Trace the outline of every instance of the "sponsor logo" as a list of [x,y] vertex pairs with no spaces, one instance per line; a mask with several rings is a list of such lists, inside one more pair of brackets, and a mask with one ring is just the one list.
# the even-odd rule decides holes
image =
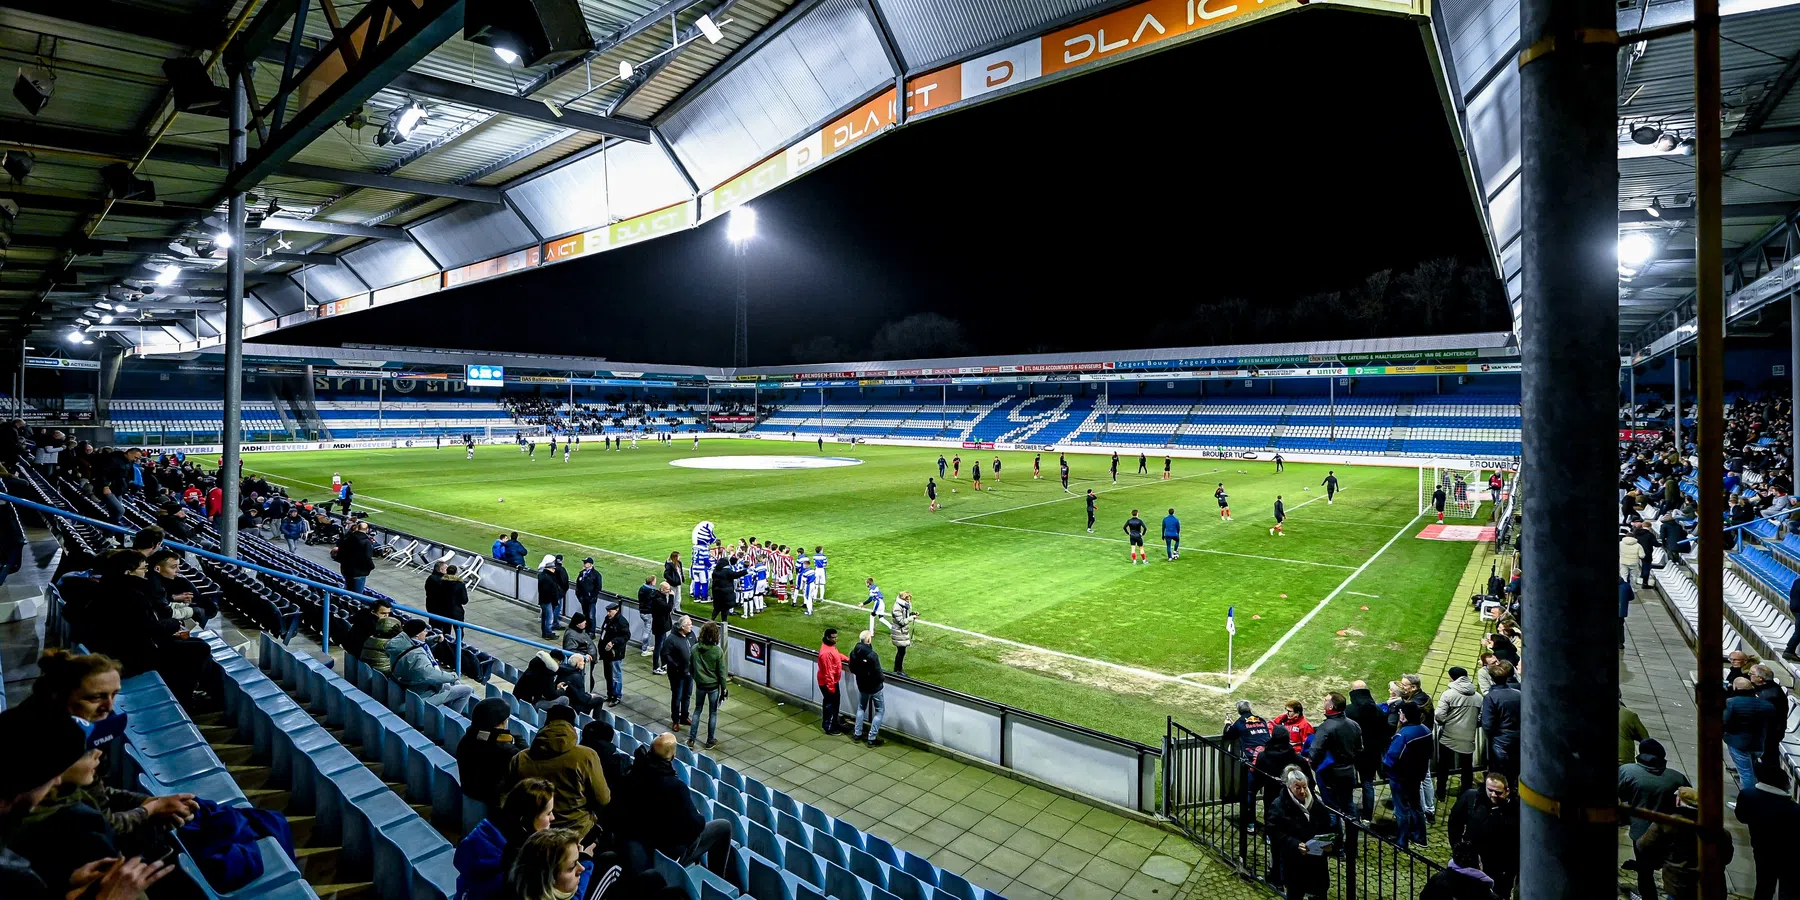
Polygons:
[[338,443],[333,443],[329,445],[329,449],[354,449],[354,444],[346,442],[340,442]]
[[991,450],[996,448],[994,442],[977,442],[965,441],[960,443],[963,449],[974,449]]

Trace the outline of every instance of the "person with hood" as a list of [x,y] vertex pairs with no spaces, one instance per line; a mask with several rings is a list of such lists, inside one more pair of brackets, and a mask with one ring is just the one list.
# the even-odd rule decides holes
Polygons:
[[386,648],[391,667],[391,677],[405,688],[422,694],[425,704],[447,708],[465,715],[474,694],[474,687],[462,683],[456,674],[439,666],[432,652],[431,643],[442,640],[441,636],[434,636],[428,641],[425,636],[428,626],[424,619],[412,619],[403,624],[401,634],[391,639]]
[[489,698],[476,704],[469,715],[470,723],[454,752],[459,767],[461,788],[464,796],[484,804],[491,810],[500,805],[501,787],[508,780],[510,759],[525,749],[508,727],[512,709],[503,698]]
[[[1684,774],[1668,766],[1663,746],[1656,739],[1646,739],[1640,743],[1636,762],[1620,766],[1618,772],[1618,799],[1620,804],[1656,812],[1672,813],[1675,803],[1675,792],[1691,784]],[[1646,818],[1632,817],[1628,827],[1636,858],[1640,894],[1644,897],[1662,897],[1657,891],[1654,877],[1657,861],[1640,846],[1652,823]]]
[[1786,722],[1776,723],[1775,708],[1769,701],[1759,696],[1749,678],[1740,676],[1731,683],[1732,692],[1725,703],[1722,719],[1722,734],[1726,749],[1736,769],[1741,792],[1753,790],[1756,782],[1755,769],[1760,763],[1772,729],[1784,726]]
[[601,574],[595,566],[593,557],[584,557],[580,573],[576,576],[575,591],[577,601],[583,613],[590,622],[597,620],[599,610],[598,605],[602,590],[603,580]]
[[1648,522],[1640,519],[1633,523],[1633,536],[1640,546],[1641,552],[1638,569],[1639,582],[1642,587],[1649,589],[1654,552],[1658,545],[1657,539]]
[[1637,572],[1647,552],[1628,525],[1621,526],[1620,533],[1618,559],[1619,577],[1629,582]]
[[1396,706],[1399,715],[1398,728],[1382,758],[1382,769],[1388,778],[1397,826],[1396,842],[1403,848],[1410,843],[1425,844],[1427,839],[1420,789],[1428,769],[1432,748],[1430,729],[1422,723],[1423,708],[1410,703],[1401,703]]
[[659,659],[661,663],[660,670],[667,675],[671,692],[671,715],[672,727],[678,730],[680,726],[691,724],[689,706],[692,700],[693,686],[691,663],[696,641],[691,618],[683,615],[676,624],[675,628],[662,642]]
[[[1660,863],[1664,895],[1673,900],[1696,900],[1699,896],[1700,873],[1697,842],[1694,838],[1694,827],[1658,822],[1652,824],[1638,843],[1640,868],[1647,858]],[[1692,786],[1676,789],[1674,808],[1669,812],[1678,818],[1693,820],[1697,818],[1698,794]],[[1732,841],[1718,841],[1718,864],[1725,867],[1734,856]]]
[[1430,878],[1419,895],[1419,900],[1493,900],[1497,897],[1494,880],[1479,867],[1478,862],[1480,855],[1478,848],[1469,842],[1454,845],[1450,864]]
[[359,658],[383,675],[392,676],[392,658],[388,648],[401,634],[401,623],[397,618],[389,616],[381,619],[376,625],[374,631],[365,642],[360,652]]
[[347,656],[361,658],[361,653],[382,619],[392,616],[391,601],[383,598],[363,601],[362,605],[353,612],[350,629],[338,639],[345,650]]
[[1491,772],[1485,776],[1483,785],[1463,791],[1452,808],[1448,824],[1447,836],[1453,846],[1471,845],[1476,849],[1480,869],[1492,878],[1495,895],[1505,898],[1511,897],[1513,882],[1519,871],[1520,826],[1518,806],[1512,794],[1510,781],[1501,773]]
[[[690,663],[691,683],[695,698],[687,745],[692,750],[698,733],[699,719],[703,709],[711,706],[708,716],[705,749],[712,750],[715,745],[715,736],[719,707],[727,688],[727,665],[721,645],[721,625],[709,621],[701,629],[699,642],[694,648]],[[690,619],[683,617],[684,625],[691,628]]]
[[540,638],[550,640],[555,638],[555,629],[559,621],[562,600],[562,582],[555,569],[555,560],[553,555],[547,554],[543,557],[536,573],[537,601],[540,607]]
[[893,674],[904,675],[904,659],[911,642],[911,629],[913,622],[920,617],[913,609],[910,591],[901,591],[890,615],[890,639],[896,649]]
[[534,655],[514,685],[513,696],[520,702],[532,705],[539,710],[546,710],[559,698],[556,689],[556,675],[561,663],[553,657],[549,651],[538,650]]
[[1322,900],[1329,894],[1330,878],[1326,855],[1334,852],[1341,843],[1342,832],[1336,818],[1318,797],[1306,772],[1294,765],[1282,773],[1283,789],[1270,806],[1267,818],[1267,828],[1274,855],[1278,857],[1288,900]]
[[297,506],[290,507],[286,515],[280,520],[279,531],[290,554],[299,555],[298,547],[309,529]]
[[331,554],[338,563],[347,590],[357,594],[364,594],[367,576],[374,570],[373,543],[365,520],[350,523]]
[[[569,828],[584,836],[594,830],[601,812],[613,799],[597,754],[592,749],[580,746],[575,724],[575,710],[572,706],[558,705],[546,711],[546,724],[540,729],[527,750],[513,757],[509,763],[509,781],[513,783],[532,778],[541,778],[549,782],[555,795],[554,827]],[[690,805],[684,795],[681,799],[684,805]]]
[[837,649],[838,629],[828,627],[823,633],[822,641],[816,657],[816,680],[822,695],[822,730],[830,735],[840,734],[839,713],[843,667],[850,659]]
[[1356,811],[1355,792],[1357,781],[1356,762],[1362,751],[1362,728],[1347,716],[1348,700],[1341,693],[1331,692],[1325,696],[1322,707],[1324,718],[1315,731],[1308,755],[1309,764],[1317,774],[1323,800],[1335,810],[1352,815]]
[[1800,857],[1792,852],[1792,838],[1800,829],[1800,808],[1781,785],[1759,780],[1754,791],[1740,792],[1735,805],[1735,816],[1748,827],[1755,868],[1755,884],[1753,900],[1774,900],[1778,893],[1785,900],[1800,894]]
[[1483,698],[1477,693],[1467,670],[1459,666],[1452,666],[1447,673],[1451,682],[1439,696],[1433,713],[1437,729],[1437,750],[1432,768],[1435,774],[1435,798],[1441,803],[1447,796],[1449,775],[1452,768],[1460,769],[1460,793],[1469,790]]
[[1363,680],[1352,681],[1346,717],[1359,726],[1361,733],[1361,748],[1356,759],[1356,767],[1361,787],[1360,818],[1365,821],[1373,821],[1376,787],[1381,758],[1395,731],[1389,723],[1387,714],[1373,698],[1371,692]]
[[[878,735],[884,715],[885,699],[882,695],[885,680],[879,657],[872,648],[873,631],[863,631],[848,660],[851,673],[855,678],[859,694],[859,705],[851,737],[853,741],[864,741],[871,748],[881,745]],[[865,735],[865,720],[868,724]]]
[[688,785],[676,775],[673,765],[677,737],[666,731],[638,749],[621,792],[633,813],[619,823],[623,851],[634,871],[650,870],[658,851],[684,867],[704,860],[708,871],[724,877],[731,852],[731,825],[723,819],[704,820],[691,801]]
[[1511,778],[1516,778],[1518,773],[1518,748],[1522,716],[1522,695],[1512,680],[1513,665],[1501,658],[1488,668],[1493,685],[1482,701],[1480,723],[1487,740],[1490,770],[1501,772]]
[[622,612],[622,606],[618,601],[607,605],[596,639],[598,657],[604,661],[607,685],[606,705],[617,706],[622,702],[622,690],[623,684],[622,661],[628,649],[630,638],[630,630]]
[[489,813],[457,846],[452,862],[458,873],[456,897],[460,900],[499,900],[503,897],[506,874],[529,836],[550,828],[555,814],[555,792],[549,781],[534,778],[521,781],[506,793],[503,800],[489,805]]

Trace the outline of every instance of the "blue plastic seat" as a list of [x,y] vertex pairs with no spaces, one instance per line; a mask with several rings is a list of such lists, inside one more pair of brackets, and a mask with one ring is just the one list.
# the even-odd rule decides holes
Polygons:
[[935,900],[935,889],[907,873],[896,869],[889,872],[888,890],[900,900]]
[[715,784],[715,792],[714,797],[717,802],[729,809],[739,814],[744,814],[746,810],[745,799],[738,790],[722,782]]
[[849,859],[848,869],[858,877],[879,888],[886,889],[889,882],[890,867],[863,851],[852,848],[847,851]]
[[828,832],[832,830],[832,817],[816,806],[808,805],[802,805],[799,814],[801,821],[817,830]]
[[778,812],[774,813],[776,818],[776,834],[798,845],[811,852],[813,848],[811,829],[794,816],[786,812]]
[[711,799],[717,797],[717,784],[713,777],[700,768],[697,767],[689,770],[687,781],[690,787]]
[[776,827],[776,821],[775,814],[766,803],[753,797],[745,797],[745,814],[752,821],[772,830]]
[[901,866],[898,853],[887,841],[872,834],[864,833],[864,848],[872,857],[898,870]]
[[747,846],[750,851],[758,854],[778,867],[782,865],[784,854],[783,848],[774,832],[753,821],[747,824],[748,838]]
[[779,791],[771,791],[770,806],[777,811],[797,817],[801,815],[799,806],[791,796]]
[[745,778],[741,790],[747,798],[754,798],[773,807],[772,793],[769,788],[753,778]]
[[840,819],[832,818],[830,822],[830,834],[848,848],[860,851],[864,849],[868,836],[854,827]]
[[719,764],[719,770],[716,776],[719,782],[741,792],[744,786],[744,778],[737,770],[728,765]]
[[834,900],[871,900],[873,887],[870,883],[857,877],[848,870],[837,865],[828,863],[825,867],[825,893]]
[[939,885],[940,870],[923,858],[904,851],[900,851],[901,861],[901,869],[929,886],[935,887]]
[[959,900],[984,900],[986,893],[983,889],[977,888],[957,874],[943,870],[939,870],[937,893],[941,896],[946,894]]
[[814,886],[822,889],[824,885],[823,863],[819,858],[799,844],[789,841],[785,838],[777,838],[782,844],[783,856],[782,861],[784,869]]

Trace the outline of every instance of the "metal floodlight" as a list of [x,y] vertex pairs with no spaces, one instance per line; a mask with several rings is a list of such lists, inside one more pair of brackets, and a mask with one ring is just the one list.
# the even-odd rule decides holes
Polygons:
[[214,235],[212,243],[216,248],[221,249],[228,250],[233,246],[234,242],[231,234],[227,231],[222,230]]
[[391,121],[382,125],[378,131],[376,138],[376,142],[377,146],[385,146],[396,141],[396,133]]
[[463,15],[463,35],[466,40],[489,47],[506,64],[533,67],[579,58],[596,47],[578,0],[469,0]]
[[75,321],[77,325],[85,327],[91,324],[90,320],[89,320],[84,317],[82,318],[77,318]]
[[1630,135],[1633,141],[1641,145],[1650,145],[1655,144],[1661,133],[1660,129],[1647,123],[1639,125],[1632,129]]
[[703,14],[694,24],[710,43],[716,44],[722,41],[723,37],[722,31],[709,15]]
[[1649,205],[1646,209],[1646,213],[1654,218],[1662,218],[1664,214],[1665,210],[1660,201],[1660,197],[1653,197]]
[[55,75],[46,69],[34,67],[20,67],[13,89],[13,96],[31,115],[36,116],[49,102],[54,90]]
[[1665,131],[1660,133],[1656,140],[1655,145],[1656,149],[1665,153],[1674,151],[1678,146],[1680,142],[1680,136],[1671,131]]
[[83,337],[80,344],[87,345],[93,345],[94,341],[85,337]]
[[630,79],[634,73],[635,69],[629,61],[624,60],[620,60],[618,64],[618,76],[620,80]]
[[1633,271],[1640,268],[1656,253],[1656,242],[1648,235],[1642,232],[1629,232],[1619,237],[1617,250],[1619,266]]
[[110,325],[113,321],[113,316],[109,314],[103,314],[99,320],[102,325]]
[[154,282],[156,285],[165,286],[172,284],[176,279],[180,273],[180,266],[172,265],[165,265],[155,277]]
[[517,65],[522,58],[518,52],[511,47],[498,44],[492,48],[497,57],[505,63],[509,65]]
[[393,124],[395,142],[402,142],[409,139],[420,124],[424,123],[428,117],[428,113],[424,105],[415,99],[399,110],[390,120]]
[[94,306],[98,309],[111,311],[114,307],[111,303],[103,300],[95,302]]
[[110,194],[115,200],[137,200],[145,202],[155,202],[156,194],[154,183],[136,176],[129,165],[122,163],[115,163],[104,167],[100,171],[100,175]]
[[364,107],[359,106],[343,119],[343,124],[350,129],[354,131],[359,131],[368,125],[368,121]]
[[755,236],[756,230],[756,214],[753,208],[746,206],[739,206],[732,210],[728,220],[727,237],[733,244],[742,244]]
[[164,62],[162,68],[170,84],[175,107],[178,111],[224,118],[229,112],[230,90],[213,82],[205,63],[194,57],[178,57]]
[[1687,156],[1694,156],[1697,150],[1697,141],[1694,137],[1689,137],[1681,140],[1677,147],[1677,151],[1682,155]]
[[0,227],[10,226],[17,217],[20,211],[20,207],[16,201],[5,199],[0,199]]
[[71,330],[67,338],[70,343],[79,344],[84,340],[82,333],[78,330]]
[[16,182],[22,182],[31,172],[35,164],[35,159],[29,152],[18,150],[9,150],[0,159],[0,167]]

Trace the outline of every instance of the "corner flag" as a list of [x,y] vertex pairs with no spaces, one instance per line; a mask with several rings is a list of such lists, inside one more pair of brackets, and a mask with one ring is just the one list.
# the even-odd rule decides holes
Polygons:
[[1236,629],[1234,616],[1235,606],[1228,608],[1226,628],[1228,635],[1235,636]]

